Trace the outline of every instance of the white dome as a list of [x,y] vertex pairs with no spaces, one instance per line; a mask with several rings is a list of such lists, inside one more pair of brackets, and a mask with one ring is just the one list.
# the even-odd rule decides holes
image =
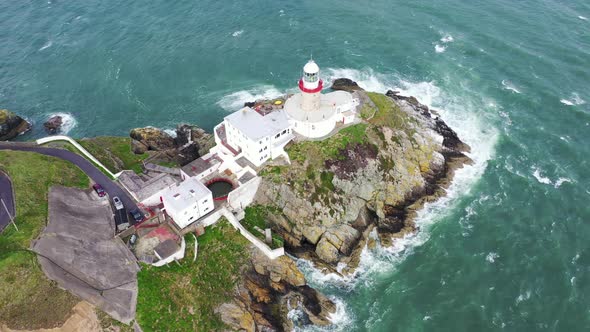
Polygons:
[[309,60],[306,64],[303,69],[305,73],[314,74],[319,72],[319,67],[313,60]]

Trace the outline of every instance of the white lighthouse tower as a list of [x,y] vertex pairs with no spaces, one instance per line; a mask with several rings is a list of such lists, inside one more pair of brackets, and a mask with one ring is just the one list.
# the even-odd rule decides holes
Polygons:
[[293,95],[287,99],[284,105],[285,112],[295,132],[303,137],[312,138],[319,138],[326,137],[335,131],[337,124],[345,125],[355,121],[356,117],[356,107],[359,103],[358,99],[354,98],[349,92],[341,91],[336,91],[325,94],[321,94],[323,87],[323,81],[319,78],[320,68],[313,60],[309,60],[303,68],[303,74],[299,82],[299,88],[300,92]]
[[299,88],[301,91],[302,96],[301,101],[301,109],[305,111],[317,111],[320,109],[321,101],[321,93],[323,86],[323,81],[319,77],[319,67],[313,60],[309,60],[303,68],[303,75],[299,82]]

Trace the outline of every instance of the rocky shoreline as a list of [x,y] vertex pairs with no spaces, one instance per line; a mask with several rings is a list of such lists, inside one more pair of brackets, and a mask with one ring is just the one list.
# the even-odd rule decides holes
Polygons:
[[[312,204],[315,188],[309,175],[310,165],[317,173],[318,167],[306,161],[292,161],[293,172],[284,174],[285,168],[275,168],[281,171],[278,182],[272,165],[266,174],[256,199],[257,204],[276,206],[283,212],[270,215],[274,231],[285,238],[285,249],[293,256],[311,261],[315,267],[326,273],[350,275],[358,268],[361,253],[366,247],[373,248],[377,242],[369,235],[376,230],[381,246],[391,246],[396,239],[418,231],[415,221],[418,212],[425,204],[445,195],[457,169],[473,162],[466,154],[471,150],[438,115],[413,97],[400,96],[398,92],[388,91],[385,95],[395,107],[416,119],[412,137],[402,127],[391,130],[387,125],[370,127],[392,144],[397,133],[402,138],[399,147],[384,154],[385,146],[373,146],[372,141],[339,149],[340,157],[323,161],[319,166],[322,175],[333,171],[331,191],[319,194],[320,199]],[[292,330],[294,322],[287,318],[286,311],[296,308],[300,309],[298,324],[328,325],[330,314],[335,312],[335,304],[320,293],[306,286],[305,279],[291,258],[283,257],[275,262],[266,262],[253,252],[251,266],[246,268],[244,284],[236,290],[236,299],[240,306],[232,302],[230,313],[250,313],[254,324],[247,328],[226,310],[220,309],[224,322],[235,328],[250,330]],[[415,159],[401,167],[418,167],[419,175],[407,175],[417,181],[403,184],[403,174],[393,172],[394,176],[380,179],[403,188],[390,197],[373,193],[363,198],[363,183],[370,182],[370,176],[384,175],[383,164],[389,163],[379,158],[390,157],[401,152],[400,158]],[[334,82],[332,89],[354,92],[364,103],[376,107],[367,94],[353,80],[341,79]],[[408,155],[409,150],[427,152],[422,154]],[[377,193],[382,188],[379,184],[370,186]],[[299,179],[303,182],[301,191],[297,189]],[[348,196],[357,198],[347,199],[341,196]],[[281,280],[281,287],[274,280]]]
[[[377,244],[371,233],[376,232],[382,246],[391,246],[396,239],[418,231],[415,221],[417,213],[425,204],[445,195],[457,169],[472,162],[466,154],[471,150],[438,115],[436,111],[420,104],[416,98],[404,96],[395,91],[379,94],[366,92],[350,79],[337,79],[331,89],[352,92],[361,102],[361,123],[345,129],[325,142],[294,142],[288,149],[292,160],[290,165],[272,163],[261,171],[263,180],[256,196],[255,204],[277,208],[268,216],[273,230],[284,238],[286,251],[295,257],[306,259],[323,272],[349,276],[357,269],[362,251],[367,247],[372,248]],[[256,331],[292,330],[295,325],[330,325],[330,317],[336,310],[335,304],[322,294],[310,287],[293,259],[286,255],[271,261],[254,248],[250,249],[248,262],[242,267],[242,274],[232,300],[219,306],[216,312],[226,324],[237,330]],[[176,129],[177,136],[173,137],[161,130],[150,127],[133,129],[130,133],[132,150],[139,155],[153,150],[181,166],[204,154],[214,143],[211,135],[196,126],[182,125]],[[11,123],[9,130],[3,129],[0,139],[11,139],[27,127],[26,122],[8,111],[5,123]],[[289,314],[293,310],[300,312],[296,322]]]

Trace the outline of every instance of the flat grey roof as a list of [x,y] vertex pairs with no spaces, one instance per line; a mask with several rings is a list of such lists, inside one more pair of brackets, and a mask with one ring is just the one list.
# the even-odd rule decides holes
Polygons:
[[202,183],[195,178],[191,177],[175,186],[170,187],[163,192],[162,196],[165,206],[171,206],[176,210],[181,210],[185,208],[190,204],[208,196],[212,195],[211,191]]
[[124,187],[134,195],[140,202],[152,196],[163,189],[179,182],[179,180],[171,175],[166,173],[159,173],[158,175],[145,179],[141,177],[132,171],[126,170],[121,173],[118,179]]
[[222,162],[214,155],[208,159],[200,158],[194,160],[188,164],[182,167],[183,171],[190,176],[194,176],[201,173],[217,164]]
[[255,175],[250,172],[246,172],[245,174],[241,176],[238,180],[241,183],[239,184],[243,184],[247,182],[255,177]]
[[225,117],[225,120],[229,122],[232,126],[236,128],[246,136],[252,140],[257,141],[265,137],[274,135],[291,126],[283,109],[276,110],[263,116],[252,108],[246,107]]

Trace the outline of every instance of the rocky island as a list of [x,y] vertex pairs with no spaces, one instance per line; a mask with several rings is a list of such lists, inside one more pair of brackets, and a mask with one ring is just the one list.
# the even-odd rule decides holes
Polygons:
[[[352,274],[358,266],[361,252],[374,246],[375,238],[368,235],[375,232],[382,246],[391,246],[396,239],[417,231],[414,221],[417,212],[424,204],[444,194],[453,177],[455,170],[471,162],[466,153],[470,150],[434,111],[413,98],[391,90],[384,94],[365,91],[350,79],[337,79],[332,86],[333,90],[350,92],[358,101],[359,121],[344,126],[325,139],[295,139],[285,146],[287,157],[269,161],[257,170],[261,180],[251,205],[246,208],[246,218],[255,219],[281,237],[286,253],[310,261],[324,273]],[[226,221],[214,226],[218,230],[207,231],[205,236],[231,239],[232,245],[204,240],[199,250],[212,253],[196,261],[194,268],[157,268],[144,265],[138,276],[139,291],[137,321],[146,330],[170,329],[181,326],[217,329],[221,326],[235,330],[257,331],[272,330],[292,330],[295,324],[329,325],[336,306],[330,299],[307,285],[306,278],[289,255],[271,259],[236,233]],[[129,138],[114,138],[102,137],[78,140],[81,144],[114,172],[136,168],[137,163],[149,159],[171,167],[181,167],[205,155],[215,143],[212,135],[195,126],[180,125],[174,138],[158,128],[149,127],[132,129]],[[193,272],[200,276],[201,288],[216,279],[223,282],[208,292],[187,287],[177,289],[172,285],[187,283]],[[170,309],[166,304],[177,306],[176,321],[154,319]],[[164,294],[151,290],[166,280],[171,283],[168,292]],[[259,100],[248,104],[253,107],[275,104],[276,100]],[[295,322],[289,318],[289,312],[299,310],[299,319]],[[207,312],[212,316],[203,321],[196,312]],[[221,270],[234,271],[224,275]]]

